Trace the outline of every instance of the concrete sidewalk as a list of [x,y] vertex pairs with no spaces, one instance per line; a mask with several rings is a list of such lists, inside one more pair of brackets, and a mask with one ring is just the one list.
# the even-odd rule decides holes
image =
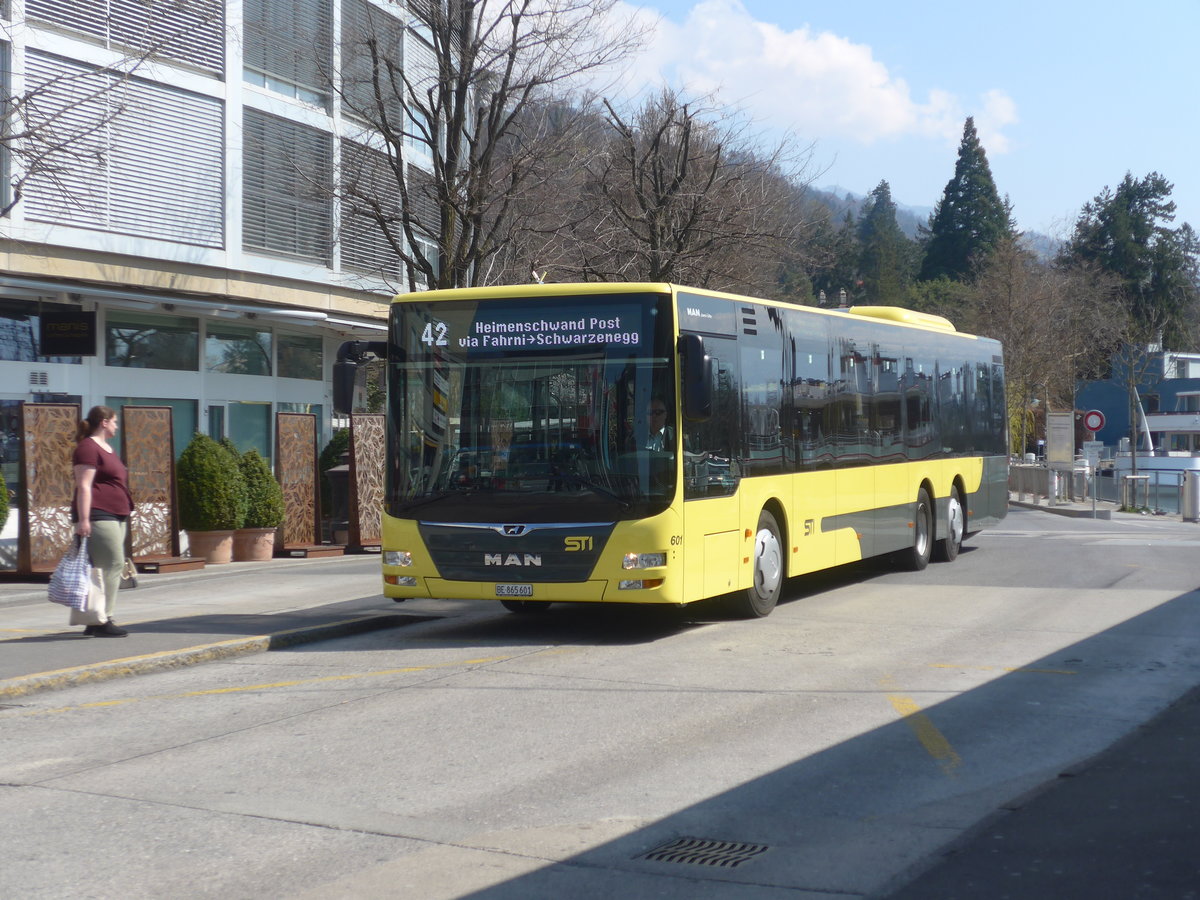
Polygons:
[[69,609],[48,602],[46,584],[0,582],[0,701],[39,691],[164,669],[371,630],[397,626],[426,617],[405,614],[404,607],[380,595],[380,560],[375,554],[317,559],[279,559],[256,563],[237,563],[172,574],[140,574],[137,589],[121,590],[114,619],[131,633],[125,638],[84,637],[82,627],[68,627]]
[[[414,604],[396,604],[381,595],[379,556],[365,555],[309,559],[284,558],[254,563],[235,563],[170,574],[140,574],[137,589],[121,591],[114,619],[131,634],[124,638],[89,638],[82,635],[82,627],[67,627],[69,610],[48,602],[45,583],[0,582],[0,701],[37,691],[180,666],[363,631],[397,626],[422,618]],[[1012,494],[1010,504],[1063,516],[1092,517],[1093,504],[1022,501]],[[1114,503],[1096,504],[1097,518],[1117,518],[1131,514],[1116,512]]]

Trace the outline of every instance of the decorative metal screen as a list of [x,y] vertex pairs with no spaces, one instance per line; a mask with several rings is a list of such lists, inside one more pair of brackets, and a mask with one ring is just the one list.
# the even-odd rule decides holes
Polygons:
[[317,420],[314,414],[276,413],[276,476],[284,494],[285,520],[278,533],[277,545],[288,547],[309,546],[320,542],[320,519],[318,481],[317,438]]
[[52,571],[70,544],[73,529],[69,518],[74,489],[72,458],[74,453],[76,428],[80,420],[80,407],[75,404],[43,404],[21,403],[21,517],[18,552],[18,570],[25,573]]
[[384,416],[372,414],[351,415],[350,450],[349,543],[353,546],[375,546],[381,544],[381,520],[384,492],[383,481],[385,445],[384,434]]
[[176,524],[172,411],[170,407],[151,407],[123,406],[121,413],[123,458],[128,471],[128,483],[135,505],[130,521],[130,538],[133,558],[138,559],[160,559],[179,555],[178,531]]

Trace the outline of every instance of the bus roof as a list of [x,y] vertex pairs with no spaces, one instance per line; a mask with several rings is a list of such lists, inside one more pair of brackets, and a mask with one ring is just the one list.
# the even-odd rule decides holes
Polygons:
[[949,320],[943,317],[899,307],[883,306],[858,306],[833,310],[755,297],[661,282],[581,282],[577,283],[551,283],[484,286],[397,294],[393,299],[393,303],[465,300],[477,300],[483,297],[532,299],[568,295],[598,295],[632,293],[654,293],[667,294],[681,291],[736,301],[760,303],[775,307],[803,309],[808,312],[828,315],[883,320],[901,325],[969,337],[975,336],[959,332]]

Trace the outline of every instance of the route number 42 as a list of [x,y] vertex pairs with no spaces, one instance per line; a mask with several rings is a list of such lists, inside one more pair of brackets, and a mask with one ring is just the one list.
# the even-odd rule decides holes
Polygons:
[[427,323],[422,334],[421,341],[430,346],[447,346],[448,342],[447,338],[448,328],[445,322],[440,322]]

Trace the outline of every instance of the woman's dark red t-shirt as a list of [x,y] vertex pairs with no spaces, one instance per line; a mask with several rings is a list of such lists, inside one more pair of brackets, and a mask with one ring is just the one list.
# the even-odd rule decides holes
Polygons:
[[73,455],[73,464],[94,467],[96,471],[92,487],[92,510],[127,517],[132,511],[132,501],[127,485],[127,469],[115,452],[105,451],[96,441],[86,438],[77,445]]

